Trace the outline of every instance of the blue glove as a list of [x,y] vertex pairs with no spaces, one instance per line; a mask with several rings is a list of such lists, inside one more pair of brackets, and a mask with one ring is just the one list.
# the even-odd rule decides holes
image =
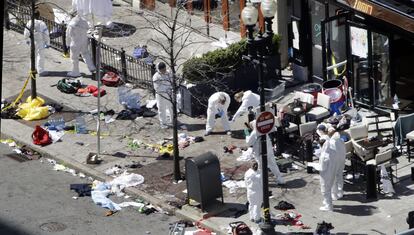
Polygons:
[[26,41],[26,44],[29,45],[30,45],[30,41]]
[[50,46],[46,44],[45,43],[44,48],[48,49],[49,47]]
[[224,115],[224,111],[222,110],[217,110],[220,111],[216,114],[221,117]]
[[250,135],[250,133],[248,129],[244,129],[243,132],[244,130],[244,134],[246,137]]

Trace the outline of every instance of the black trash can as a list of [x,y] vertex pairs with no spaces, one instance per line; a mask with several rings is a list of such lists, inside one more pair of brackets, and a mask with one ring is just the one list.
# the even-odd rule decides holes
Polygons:
[[215,202],[217,198],[221,197],[222,204],[224,203],[223,198],[222,184],[221,180],[220,163],[218,157],[210,152],[208,152],[194,158],[187,159],[185,164],[186,172],[187,194],[189,200],[193,200],[199,202],[203,211],[210,205]]

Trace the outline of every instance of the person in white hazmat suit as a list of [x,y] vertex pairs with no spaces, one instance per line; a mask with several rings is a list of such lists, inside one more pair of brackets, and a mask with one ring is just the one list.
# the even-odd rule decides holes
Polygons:
[[[246,136],[246,142],[248,146],[252,146],[253,152],[255,159],[258,163],[260,169],[262,169],[261,143],[261,138],[256,128],[256,120],[252,121],[250,124],[252,131],[250,135]],[[285,184],[285,181],[277,165],[273,150],[272,145],[270,138],[268,134],[266,134],[267,156],[268,167],[274,175],[276,179],[277,184]]]
[[78,15],[72,18],[67,27],[66,36],[67,44],[70,45],[70,57],[72,61],[72,71],[67,74],[68,76],[73,77],[77,77],[81,76],[79,69],[79,56],[80,54],[87,65],[90,72],[93,73],[96,69],[92,60],[91,55],[88,48],[88,42],[89,42],[87,34],[88,29],[88,25],[85,19],[84,19]]
[[77,11],[77,14],[84,18],[88,23],[90,27],[94,27],[96,25],[103,24],[109,27],[113,26],[111,20],[113,11],[112,0],[72,0],[72,11]]
[[[40,13],[39,12],[35,12],[34,35],[35,46],[36,60],[36,69],[40,77],[41,76],[46,74],[44,66],[45,62],[45,57],[44,52],[45,48],[49,48],[50,42],[49,31],[46,24],[43,21],[39,20]],[[30,45],[30,37],[31,21],[30,19],[26,25],[24,32],[24,36],[27,44]]]
[[340,134],[332,127],[328,128],[328,135],[331,136],[331,141],[335,147],[335,159],[337,165],[336,167],[336,171],[335,178],[332,189],[332,193],[331,195],[333,200],[337,200],[343,197],[343,187],[344,183],[343,176],[343,172],[345,167],[346,157],[346,150],[344,141],[340,138]]
[[247,191],[247,198],[249,203],[249,207],[248,208],[250,220],[257,223],[260,222],[261,216],[261,207],[263,199],[263,191],[262,178],[260,169],[258,169],[258,165],[256,161],[255,163],[253,163],[252,167],[245,172],[244,179]]
[[234,95],[234,99],[241,104],[240,106],[234,115],[232,119],[232,122],[236,122],[234,121],[240,116],[247,112],[249,107],[253,107],[254,108],[259,106],[260,104],[260,96],[254,93],[249,90],[246,91],[237,93]]
[[206,129],[205,136],[210,135],[215,126],[215,119],[216,115],[220,116],[224,130],[226,131],[228,135],[231,135],[231,132],[230,123],[228,119],[227,111],[230,104],[230,97],[227,93],[223,92],[217,92],[213,94],[212,94],[208,100],[207,117]]
[[323,197],[323,206],[319,208],[322,211],[333,211],[332,200],[332,189],[335,179],[337,172],[336,152],[335,147],[335,142],[331,140],[327,130],[326,126],[320,125],[317,132],[320,136],[320,140],[325,142],[323,142],[319,159],[319,167],[321,192]]
[[157,104],[159,119],[161,128],[167,128],[172,125],[172,105],[171,101],[172,89],[172,78],[171,74],[167,70],[165,62],[161,62],[156,65],[157,72],[153,76],[153,83],[155,92],[155,96]]

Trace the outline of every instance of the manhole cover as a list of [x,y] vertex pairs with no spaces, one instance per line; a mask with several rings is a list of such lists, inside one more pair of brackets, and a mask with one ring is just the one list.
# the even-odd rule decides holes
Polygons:
[[59,232],[64,230],[68,227],[67,226],[61,223],[55,222],[48,222],[50,223],[45,223],[41,225],[40,224],[40,229],[44,230],[42,231],[53,232]]

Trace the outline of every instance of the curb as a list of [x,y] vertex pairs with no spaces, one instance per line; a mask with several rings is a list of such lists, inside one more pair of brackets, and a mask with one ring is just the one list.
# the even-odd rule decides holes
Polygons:
[[[74,161],[68,161],[67,159],[63,159],[58,156],[53,155],[47,151],[36,145],[32,143],[28,143],[22,139],[14,137],[6,133],[1,132],[1,138],[9,138],[14,140],[18,144],[27,146],[41,154],[42,158],[49,158],[54,160],[58,163],[62,164],[77,171],[81,172],[91,177],[100,181],[105,181],[113,178],[107,176],[104,174],[94,169],[88,167],[81,163]],[[136,196],[153,205],[160,208],[169,215],[174,215],[178,209],[151,195],[143,191],[136,188],[126,188],[125,191],[127,193]]]
[[[229,235],[225,232],[221,231],[220,226],[217,224],[213,222],[207,220],[209,216],[205,215],[203,216],[203,214],[199,212],[187,205],[183,205],[183,209],[178,209],[175,211],[175,215],[180,218],[188,220],[193,221],[200,224],[201,226],[214,232],[218,235]],[[207,217],[206,219],[203,219],[203,217]],[[195,211],[190,211],[190,210],[194,210]],[[185,209],[188,208],[190,209]]]

